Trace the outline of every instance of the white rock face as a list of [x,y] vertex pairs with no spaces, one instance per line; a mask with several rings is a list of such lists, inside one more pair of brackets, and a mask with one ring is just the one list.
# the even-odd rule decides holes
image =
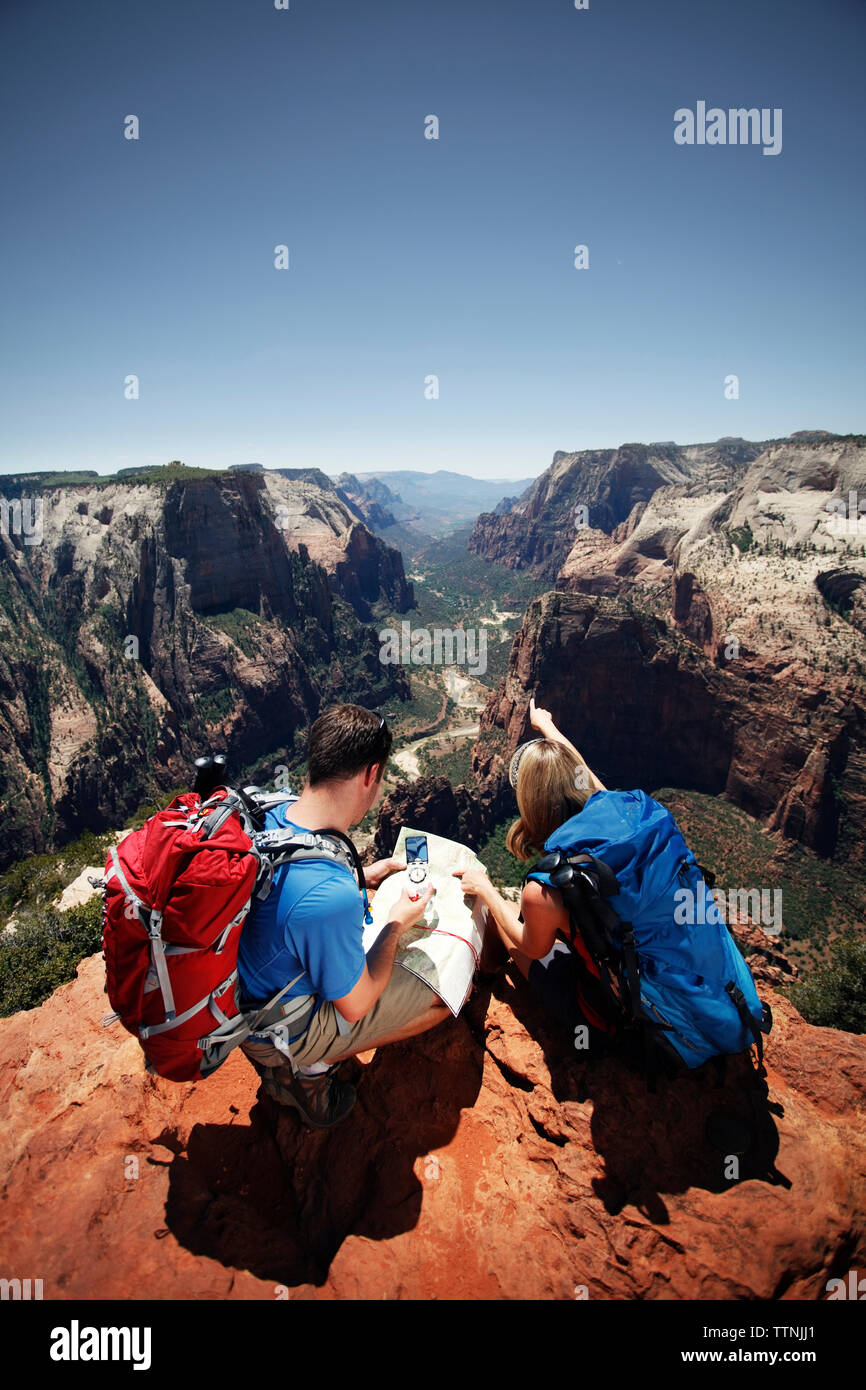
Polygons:
[[54,904],[62,912],[85,903],[101,889],[92,887],[89,881],[90,876],[101,880],[104,872],[104,864],[86,867],[63,891]]
[[589,528],[579,532],[558,577],[561,586],[617,593],[625,582],[633,593],[638,583],[651,599],[664,597],[674,577],[690,573],[711,606],[713,641],[730,634],[766,658],[839,671],[863,658],[863,639],[858,627],[830,613],[815,585],[816,576],[835,567],[866,574],[866,518],[859,509],[866,496],[866,447],[848,439],[813,441],[790,439],[771,445],[750,464],[738,486],[726,493],[693,478],[687,486],[661,486],[647,503],[639,503],[610,537]]

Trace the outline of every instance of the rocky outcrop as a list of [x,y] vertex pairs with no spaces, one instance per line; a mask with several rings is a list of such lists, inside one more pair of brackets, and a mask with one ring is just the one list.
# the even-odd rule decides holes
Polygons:
[[[823,571],[817,574],[814,581],[817,589],[830,606],[846,617],[861,634],[866,636],[866,562],[861,560],[855,569],[856,561],[848,561],[846,566]],[[866,523],[862,529],[866,537]]]
[[744,440],[724,439],[712,444],[681,446],[674,444],[625,444],[619,448],[555,454],[552,465],[505,515],[487,512],[478,517],[468,544],[470,551],[511,568],[532,570],[541,579],[553,580],[575,542],[576,535],[585,527],[608,534],[644,507],[661,488],[675,487],[687,495],[705,496],[709,492],[729,492],[742,477],[748,465],[764,447]]
[[333,564],[333,574],[340,592],[352,605],[356,613],[365,621],[373,621],[375,607],[385,599],[391,611],[404,611],[413,605],[413,592],[404,575],[402,557],[396,549],[386,546],[363,525],[357,524],[349,531],[340,557]]
[[[866,533],[857,498],[866,497],[866,439],[810,433],[774,443],[748,462],[753,447],[740,440],[695,447],[689,460],[674,446],[648,446],[638,470],[632,458],[609,460],[610,479],[592,455],[561,455],[516,512],[490,519],[497,526],[524,528],[510,552],[486,552],[510,565],[545,564],[560,550],[563,514],[569,515],[577,483],[599,501],[578,528],[556,577],[556,592],[532,604],[514,642],[508,675],[485,710],[473,764],[474,780],[494,799],[501,791],[507,760],[528,730],[529,695],[548,708],[610,786],[676,785],[726,796],[768,826],[820,853],[860,864],[866,824],[866,653],[863,646],[866,567],[859,553]],[[662,464],[685,478],[661,483],[646,501],[636,491],[662,473]],[[634,490],[616,491],[627,478],[637,479]]]
[[553,532],[546,524],[531,520],[514,509],[507,513],[482,513],[476,521],[467,545],[471,552],[511,569],[531,569],[542,578],[552,578],[568,551],[570,538],[567,520],[560,519]]
[[418,831],[441,835],[467,844],[474,849],[485,839],[492,825],[512,810],[513,802],[494,785],[476,790],[461,786],[454,788],[445,776],[423,776],[408,785],[396,787],[383,802],[379,812],[375,839],[368,855],[370,862],[391,854],[402,826],[407,824]]
[[698,646],[708,653],[712,653],[715,649],[713,615],[709,598],[701,589],[693,573],[687,571],[673,576],[672,614],[674,621],[691,639]]
[[397,525],[397,520],[387,503],[382,501],[383,497],[391,501],[391,495],[386,486],[374,479],[364,485],[353,474],[342,473],[333,481],[337,494],[368,528],[377,534]]
[[799,980],[799,970],[787,958],[763,929],[758,925],[748,922],[733,926],[733,932],[760,993],[764,985],[778,990]]
[[258,1077],[237,1052],[207,1081],[178,1085],[145,1075],[137,1043],[118,1026],[100,1026],[106,1007],[101,959],[95,956],[41,1008],[0,1021],[0,1099],[6,1119],[0,1137],[4,1219],[0,1236],[0,1264],[5,1277],[40,1275],[48,1300],[205,1299],[464,1299],[823,1300],[829,1279],[866,1264],[866,1038],[808,1026],[786,1000],[762,984],[776,1021],[767,1042],[768,1096],[751,1088],[745,1059],[733,1059],[721,1090],[704,1070],[688,1074],[648,1094],[639,1072],[621,1060],[580,1055],[535,1004],[524,982],[509,972],[476,993],[461,1016],[404,1045],[381,1049],[367,1069],[353,1063],[359,1102],[333,1133],[313,1133],[258,1093]]
[[782,797],[770,818],[768,828],[781,831],[786,838],[801,841],[825,856],[833,855],[838,835],[840,774],[845,770],[848,739],[841,730],[835,737],[828,738],[812,749],[788,792]]
[[[0,797],[4,803],[0,867],[26,853],[51,847],[85,828],[103,829],[124,819],[144,798],[187,784],[190,762],[204,745],[230,749],[233,773],[271,780],[323,704],[339,698],[375,705],[395,694],[408,699],[409,684],[402,668],[379,663],[376,629],[365,626],[380,611],[403,610],[414,601],[398,553],[370,534],[334,493],[306,475],[191,473],[164,481],[157,470],[145,479],[87,481],[43,490],[41,539],[33,545],[11,528],[0,534]],[[13,479],[6,485],[9,496],[31,484]]]

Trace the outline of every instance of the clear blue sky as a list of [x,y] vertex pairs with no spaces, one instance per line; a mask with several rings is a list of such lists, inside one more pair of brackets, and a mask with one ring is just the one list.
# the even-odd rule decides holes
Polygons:
[[[863,432],[864,420],[864,74],[866,7],[861,0],[592,0],[586,12],[566,0],[295,0],[282,12],[269,0],[2,0],[2,413],[0,473],[33,468],[114,468],[179,458],[190,464],[455,469],[479,476],[529,476],[547,467],[553,452],[643,440],[778,436],[804,427]],[[676,146],[673,111],[697,104],[783,109],[783,152],[766,157],[759,146]],[[589,245],[590,269],[573,269],[575,244]],[[274,269],[274,246],[290,246],[290,270]],[[139,375],[140,400],[124,400],[124,377]],[[142,138],[124,140],[123,119],[137,114]],[[739,375],[740,400],[724,399],[726,374]],[[440,399],[424,400],[424,377],[439,376]],[[439,117],[440,140],[424,139],[424,117]]]

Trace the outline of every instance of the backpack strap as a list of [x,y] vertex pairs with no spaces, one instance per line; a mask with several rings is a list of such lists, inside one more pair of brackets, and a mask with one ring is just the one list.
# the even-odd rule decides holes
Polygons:
[[208,812],[201,834],[202,841],[210,839],[236,811],[239,816],[244,829],[252,838],[252,822],[250,818],[248,802],[234,788],[220,788],[226,792],[224,798],[213,795],[199,805],[199,817],[203,812]]
[[639,977],[640,975],[633,923],[624,921],[621,924],[621,935],[624,965],[624,969],[632,1020],[636,1022],[641,1021],[642,1015]]
[[[551,885],[561,892],[570,910],[572,933],[576,928],[575,917],[580,916],[579,928],[589,950],[598,961],[610,967],[619,955],[617,936],[622,921],[604,898],[617,894],[620,885],[608,865],[588,854],[565,856],[556,852],[541,859],[534,870],[547,873]],[[548,869],[546,861],[553,861]]]
[[767,1006],[763,1006],[763,1011],[761,1024],[756,1020],[749,1010],[742,992],[732,980],[725,985],[725,989],[736,1008],[742,1024],[750,1033],[757,1050],[757,1064],[755,1068],[758,1078],[762,1078],[767,1074],[763,1064],[763,1040],[762,1031],[770,1031],[766,1026],[767,1012]]
[[373,919],[370,910],[364,869],[356,848],[349,836],[338,830],[328,829],[322,833],[333,837],[345,846],[350,856],[357,878],[359,888],[361,892],[365,910],[364,915],[365,924],[370,925]]
[[[551,886],[560,892],[569,910],[569,928],[573,944],[578,932],[599,969],[598,979],[612,1020],[622,1020],[625,1014],[624,1001],[627,993],[633,1009],[635,996],[623,976],[617,936],[622,923],[614,910],[605,899],[619,892],[619,884],[612,870],[602,861],[588,854],[580,853],[567,855],[560,851],[553,851],[540,859],[526,878],[542,873],[548,877]],[[616,983],[619,998],[613,987],[612,981]]]
[[138,1032],[140,1038],[144,1040],[168,1030],[176,1028],[189,1021],[204,1007],[208,1007],[212,1015],[220,1026],[231,1022],[216,1003],[217,996],[221,996],[237,979],[237,970],[235,970],[206,995],[178,1016],[173,1014],[160,1024],[139,1027]]
[[148,934],[150,945],[152,963],[155,969],[164,1004],[167,1024],[172,1025],[176,1022],[175,1015],[175,1005],[166,960],[165,946],[161,934],[163,915],[161,911],[147,906],[133,890],[126,877],[121,866],[116,847],[111,847],[110,854],[113,870],[125,894],[128,906],[132,907]]
[[[305,972],[302,971],[286,985],[279,990],[266,1004],[256,1010],[244,1012],[229,1020],[223,1014],[220,1027],[207,1036],[198,1040],[198,1045],[209,1058],[219,1049],[223,1050],[221,1059],[235,1046],[255,1031],[265,1016],[302,977]],[[312,996],[304,995],[293,1001],[294,1009],[284,1016],[284,1020],[289,1020],[300,1015]],[[201,1002],[191,1012],[190,1016],[203,1006]],[[218,992],[224,987],[220,986]]]
[[713,889],[716,882],[716,874],[711,870],[697,863],[698,870],[704,882],[709,889]]
[[304,860],[329,860],[341,863],[355,873],[364,904],[364,918],[367,925],[372,921],[363,866],[352,840],[341,831],[329,828],[314,832],[301,832],[287,828],[257,832],[253,838],[255,851],[260,857],[261,865],[254,892],[256,899],[266,899],[271,891],[275,869],[286,863]]

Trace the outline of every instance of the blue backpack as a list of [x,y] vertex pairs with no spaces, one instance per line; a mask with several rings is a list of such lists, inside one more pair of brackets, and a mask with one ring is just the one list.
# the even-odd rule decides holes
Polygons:
[[599,791],[545,842],[545,854],[525,876],[558,889],[569,909],[573,944],[593,975],[594,997],[604,999],[612,1030],[626,1029],[641,1036],[648,1084],[652,1087],[659,1055],[693,1069],[712,1059],[757,1048],[757,1075],[763,1077],[763,1036],[773,1026],[770,1010],[758,997],[750,971],[720,915],[710,890],[715,879],[699,867],[669,810],[641,791]]

